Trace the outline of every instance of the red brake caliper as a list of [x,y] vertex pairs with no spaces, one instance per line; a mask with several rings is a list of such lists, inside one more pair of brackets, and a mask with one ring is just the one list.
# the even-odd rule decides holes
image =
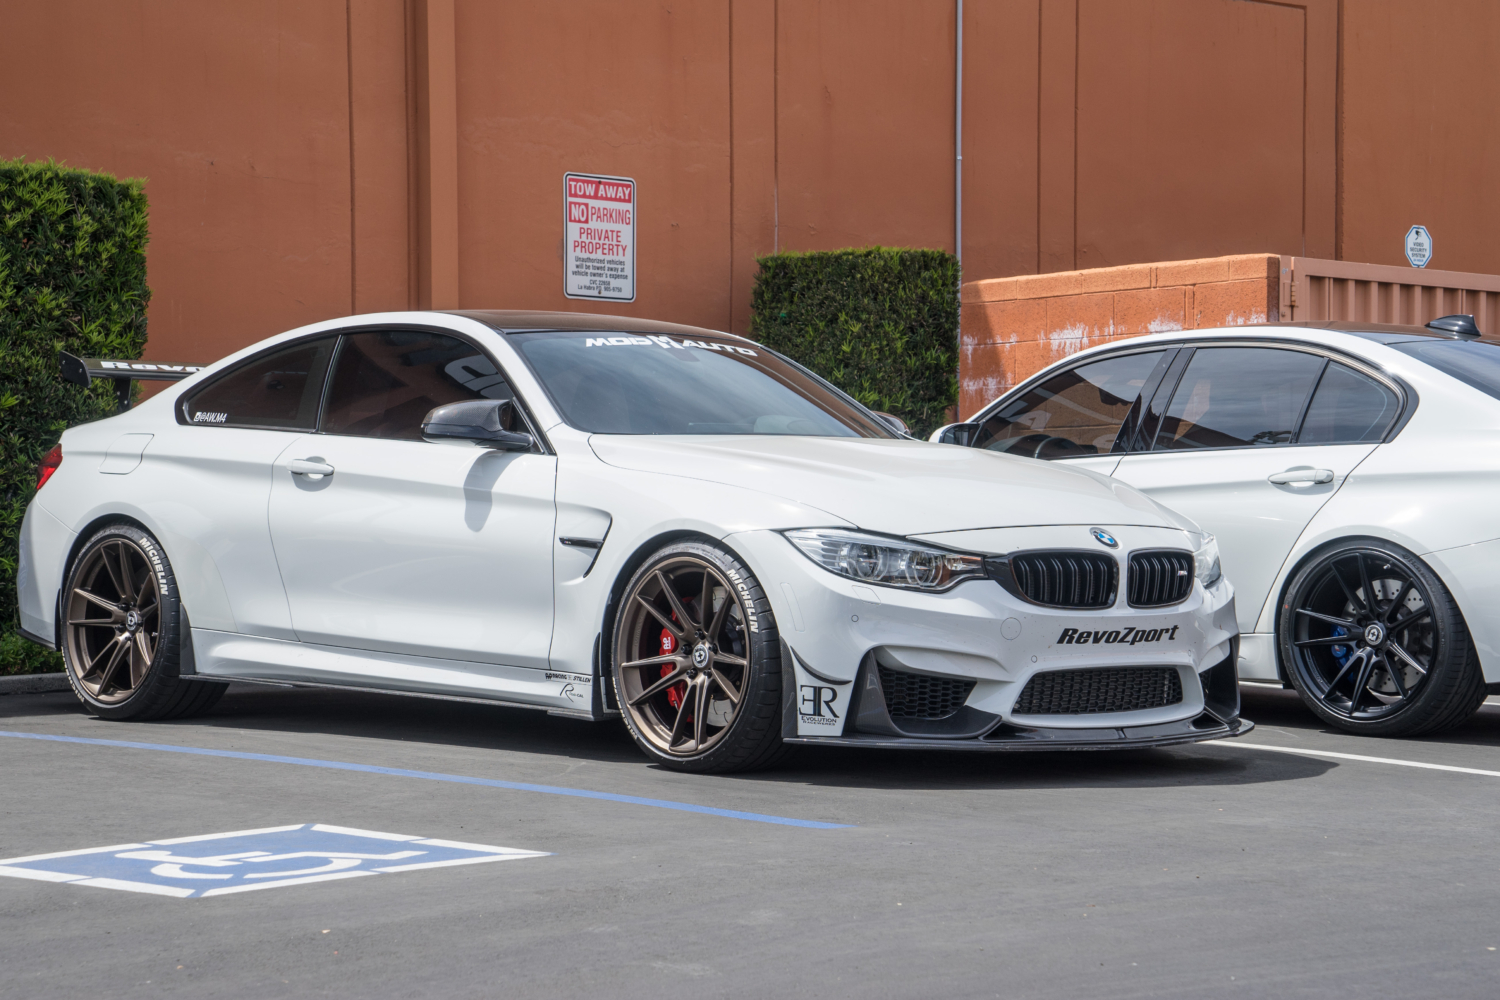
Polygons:
[[[679,708],[682,704],[686,690],[686,682],[680,682],[667,689],[667,697],[672,707]],[[661,634],[661,655],[671,655],[677,652],[678,645],[677,641],[670,630],[663,628]],[[661,677],[665,677],[671,674],[677,667],[673,664],[666,664],[662,666]],[[673,614],[674,622],[677,617]]]

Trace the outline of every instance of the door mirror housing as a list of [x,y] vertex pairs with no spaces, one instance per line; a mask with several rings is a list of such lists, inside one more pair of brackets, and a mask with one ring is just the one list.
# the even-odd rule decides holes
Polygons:
[[878,417],[893,429],[902,434],[906,435],[910,435],[910,428],[902,419],[893,414],[883,411],[872,411]]
[[434,408],[425,417],[420,428],[425,440],[467,440],[483,446],[505,451],[528,451],[535,445],[531,434],[507,429],[516,425],[517,416],[512,400],[474,400],[448,404]]
[[929,441],[939,443],[955,444],[964,447],[971,446],[976,439],[981,425],[977,423],[956,423],[942,426],[930,436]]

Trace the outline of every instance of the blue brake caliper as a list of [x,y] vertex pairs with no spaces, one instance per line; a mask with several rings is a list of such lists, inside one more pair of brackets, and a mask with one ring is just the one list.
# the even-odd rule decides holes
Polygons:
[[[1340,645],[1330,646],[1330,652],[1338,663],[1341,668],[1346,665],[1349,658],[1352,654],[1352,649],[1348,646]],[[1347,630],[1341,626],[1335,626],[1334,631],[1334,637],[1343,637],[1349,634]]]

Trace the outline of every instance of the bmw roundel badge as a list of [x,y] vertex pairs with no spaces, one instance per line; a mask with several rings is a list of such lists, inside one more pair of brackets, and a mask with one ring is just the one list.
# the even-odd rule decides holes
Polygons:
[[1112,535],[1096,527],[1089,530],[1092,535],[1099,543],[1111,548],[1118,548],[1118,542]]

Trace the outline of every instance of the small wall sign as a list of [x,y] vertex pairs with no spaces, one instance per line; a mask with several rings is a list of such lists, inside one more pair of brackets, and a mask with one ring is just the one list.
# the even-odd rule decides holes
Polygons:
[[630,178],[566,173],[565,178],[565,297],[629,302],[635,300],[635,182]]
[[1425,268],[1431,259],[1433,247],[1431,235],[1424,226],[1416,225],[1410,228],[1405,239],[1405,252],[1410,265],[1417,268]]

